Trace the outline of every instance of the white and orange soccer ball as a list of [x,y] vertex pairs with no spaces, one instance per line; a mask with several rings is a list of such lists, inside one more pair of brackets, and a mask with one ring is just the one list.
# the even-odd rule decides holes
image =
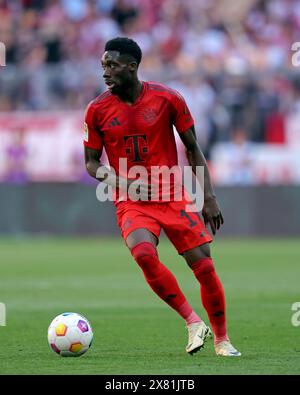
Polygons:
[[66,312],[55,317],[50,324],[48,331],[48,342],[53,351],[62,356],[69,357],[75,357],[83,355],[91,346],[93,338],[93,332],[89,321],[83,316],[77,313],[70,312]]

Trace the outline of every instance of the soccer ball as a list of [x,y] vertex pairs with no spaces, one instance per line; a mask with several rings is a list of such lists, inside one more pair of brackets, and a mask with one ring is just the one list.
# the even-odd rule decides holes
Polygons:
[[93,332],[89,321],[83,316],[79,314],[71,312],[66,312],[55,317],[50,324],[48,331],[48,342],[53,351],[62,356],[69,357],[75,357],[83,355],[91,346],[93,338]]

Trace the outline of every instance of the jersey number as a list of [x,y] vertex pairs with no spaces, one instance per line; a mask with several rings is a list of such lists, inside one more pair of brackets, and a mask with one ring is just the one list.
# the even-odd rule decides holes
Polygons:
[[[196,226],[197,224],[185,210],[180,210],[180,214],[181,218],[183,217],[187,218],[189,222],[189,226],[192,227]],[[197,212],[195,213],[199,221],[201,221],[201,218],[199,213]]]

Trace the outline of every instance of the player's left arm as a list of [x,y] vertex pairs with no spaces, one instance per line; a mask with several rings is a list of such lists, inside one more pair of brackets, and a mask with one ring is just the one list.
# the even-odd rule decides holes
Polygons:
[[187,158],[189,163],[193,171],[196,175],[196,166],[204,166],[204,204],[202,212],[205,224],[209,223],[211,227],[214,236],[216,232],[224,222],[222,214],[213,189],[207,164],[206,160],[199,145],[197,141],[194,124],[183,133],[179,133],[181,139],[186,149]]

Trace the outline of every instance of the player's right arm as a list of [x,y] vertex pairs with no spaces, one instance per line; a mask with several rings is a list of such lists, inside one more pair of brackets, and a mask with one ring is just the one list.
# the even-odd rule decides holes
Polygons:
[[103,147],[103,140],[99,130],[98,129],[95,118],[96,114],[96,109],[92,102],[88,106],[85,113],[84,132],[84,154],[86,169],[90,176],[97,178],[97,171],[100,166],[103,166],[100,161],[102,153]]
[[100,161],[102,153],[102,150],[93,149],[86,146],[84,148],[84,154],[86,169],[90,176],[96,178],[97,178],[97,171],[100,166],[103,166]]
[[[122,190],[131,196],[130,191],[130,186],[135,180],[129,180],[122,177],[116,175],[114,171],[111,170],[101,163],[100,159],[101,159],[102,150],[93,149],[85,146],[85,160],[86,168],[88,172],[91,176],[104,183],[111,186],[115,190],[119,190],[119,196],[123,195]],[[138,191],[140,198],[145,197],[147,200],[151,191],[151,186],[147,184],[143,184],[139,183],[136,188],[134,186],[134,190]]]
[[[86,168],[89,175],[96,179],[109,185],[116,189],[122,190],[128,192],[130,185],[133,181],[116,175],[114,169],[110,169],[100,162],[103,149],[103,139],[100,131],[98,130],[96,117],[95,113],[96,109],[91,102],[86,111],[84,129],[84,155]],[[141,193],[145,193],[148,197],[148,186],[146,185],[142,187],[139,187]]]
[[124,185],[124,187],[127,187],[126,181],[123,178],[116,176],[115,172],[111,170],[107,167],[101,163],[101,159],[102,149],[100,150],[95,149],[85,146],[84,151],[85,163],[87,171],[89,175],[101,182],[103,182],[115,188],[118,186],[121,187]]
[[95,105],[94,106],[92,101],[88,106],[85,114],[84,133],[84,155],[86,168],[89,175],[98,180],[114,187],[116,187],[117,180],[115,179],[117,178],[114,172],[101,163],[101,157],[103,149],[103,139],[100,131],[98,127],[97,116],[96,111],[97,109]]

